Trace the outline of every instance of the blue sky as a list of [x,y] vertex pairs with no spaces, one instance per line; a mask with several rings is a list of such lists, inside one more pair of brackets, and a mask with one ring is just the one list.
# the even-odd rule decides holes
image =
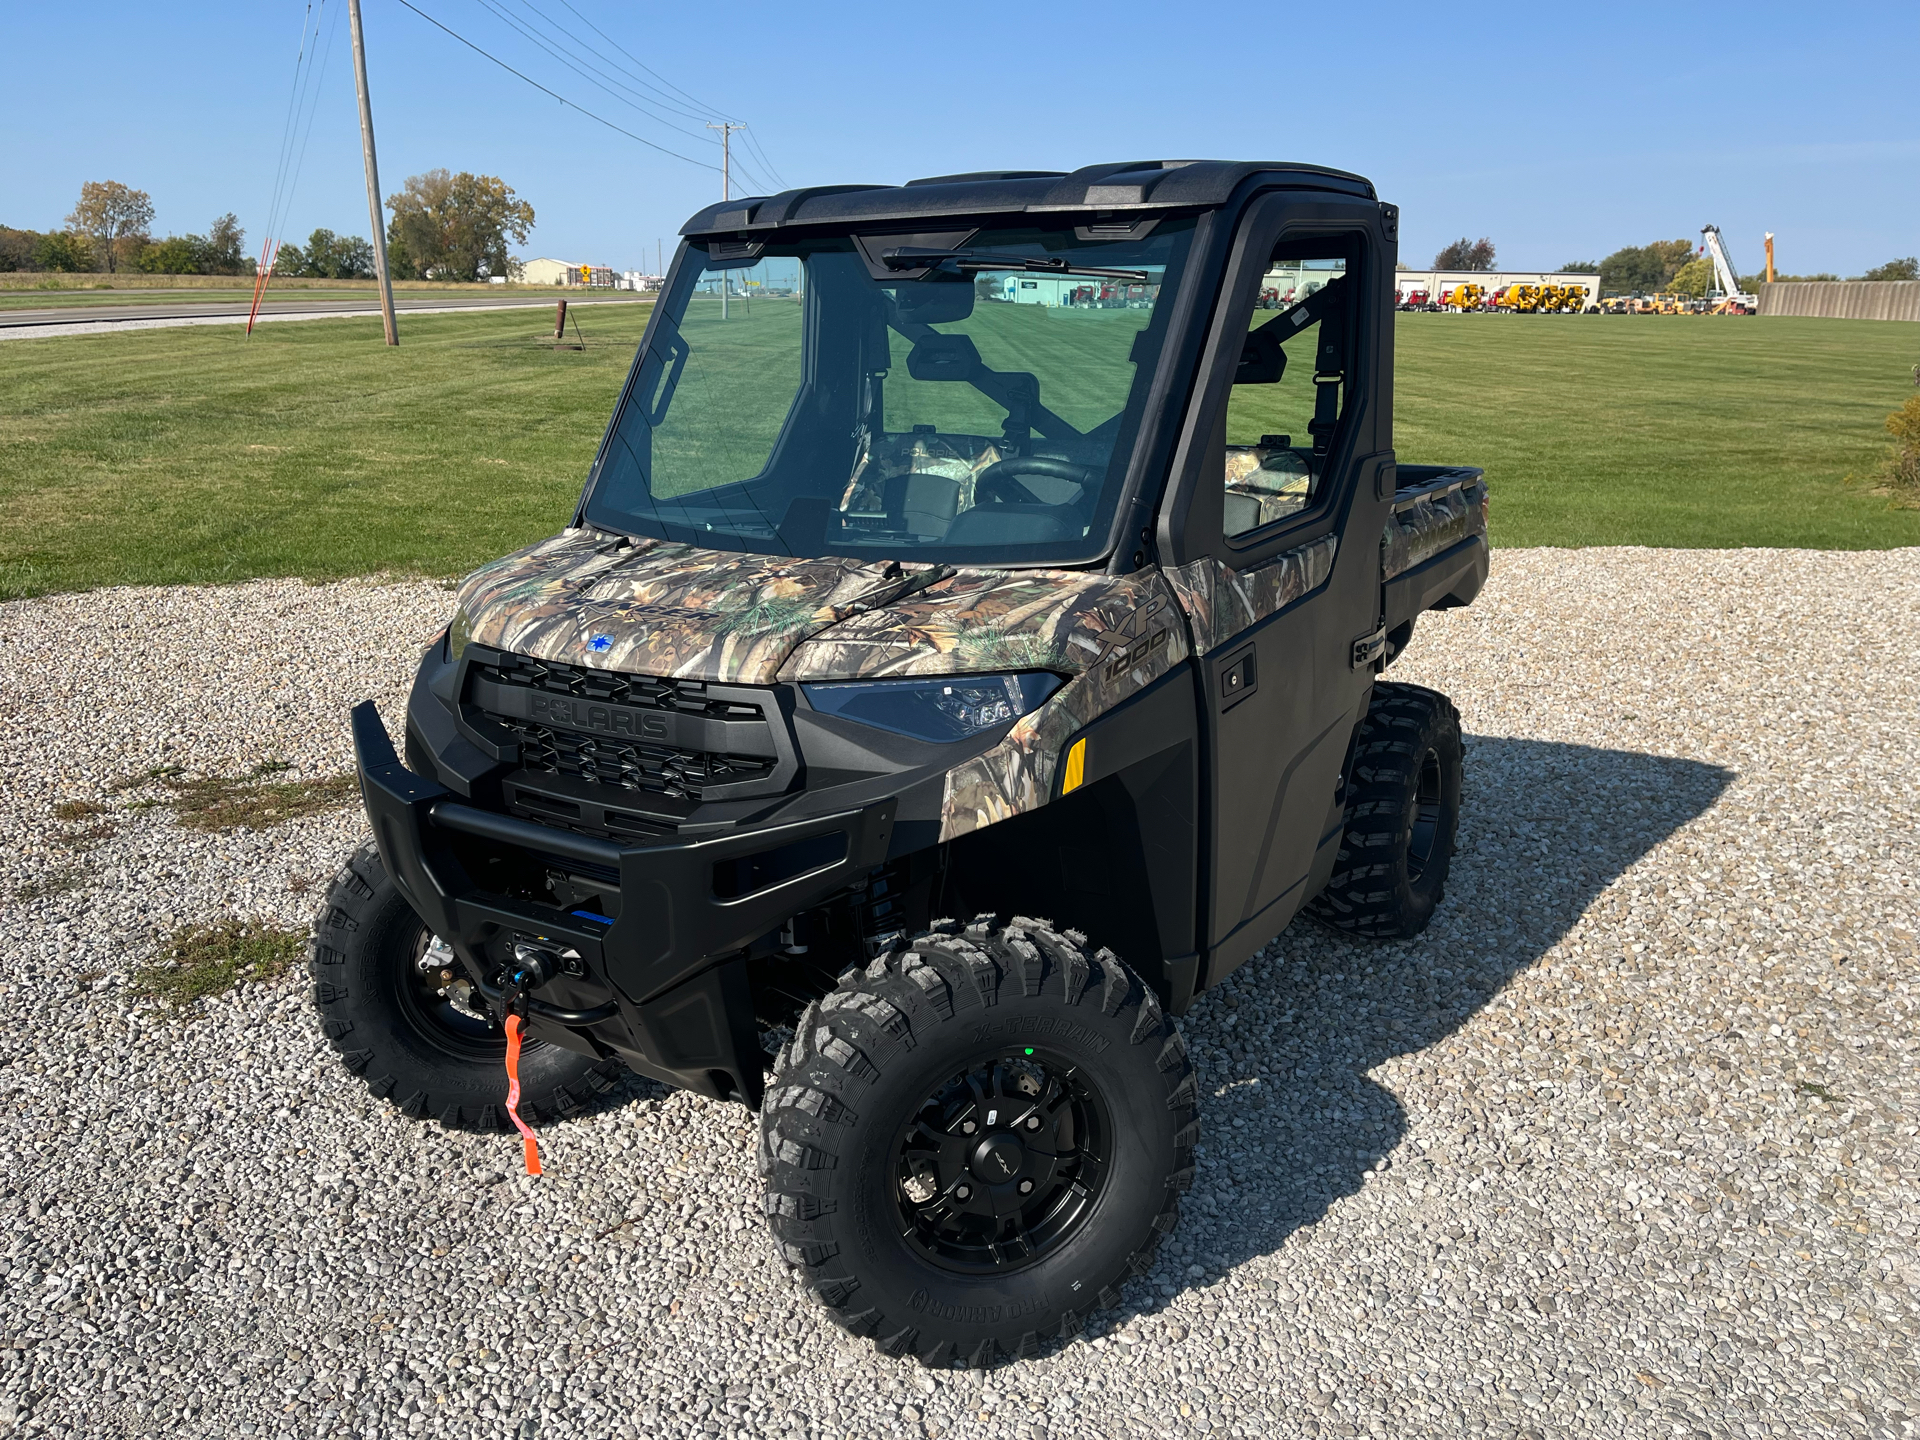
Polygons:
[[[1588,15],[1501,4],[1438,19],[1431,6],[1063,3],[1044,8],[893,3],[634,7],[609,0],[571,0],[578,12],[701,103],[750,123],[770,165],[787,183],[884,182],[975,168],[1070,168],[1095,161],[1167,156],[1302,159],[1360,171],[1403,208],[1403,259],[1422,265],[1452,237],[1491,235],[1504,265],[1543,268],[1719,223],[1743,272],[1760,268],[1762,231],[1775,230],[1783,270],[1850,272],[1920,250],[1920,3],[1892,0],[1822,6],[1622,4]],[[117,179],[153,194],[159,232],[201,230],[218,212],[236,210],[256,245],[265,222],[307,0],[215,0],[189,9],[99,0],[79,10],[25,6],[8,16],[11,135],[0,151],[0,224],[56,227],[86,179]],[[650,269],[656,242],[719,192],[719,177],[612,133],[494,67],[391,0],[364,0],[383,188],[434,165],[499,174],[534,205],[539,223],[524,252]],[[284,231],[368,231],[346,25],[340,24],[318,91],[313,130]],[[479,0],[415,0],[421,9],[572,100],[672,149],[717,162],[718,148],[625,107],[515,34]],[[558,23],[611,54],[558,0],[489,0],[544,34]]]

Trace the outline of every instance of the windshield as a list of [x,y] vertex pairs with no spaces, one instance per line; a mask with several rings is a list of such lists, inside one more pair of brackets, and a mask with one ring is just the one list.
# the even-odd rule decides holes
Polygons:
[[679,265],[604,448],[584,511],[593,526],[731,550],[984,564],[1071,563],[1103,552],[1193,224],[1179,220],[1127,240],[1081,241],[1072,230],[990,230],[933,237],[896,235],[789,242],[727,268],[694,246]]

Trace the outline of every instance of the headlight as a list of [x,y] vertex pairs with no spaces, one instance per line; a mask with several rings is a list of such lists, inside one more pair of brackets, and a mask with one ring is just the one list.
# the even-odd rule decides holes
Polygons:
[[452,662],[457,663],[460,659],[471,638],[471,622],[463,606],[456,608],[449,627],[447,638],[449,657]]
[[926,741],[954,742],[1012,721],[1034,710],[1065,683],[1059,676],[1045,672],[1026,672],[1017,674],[803,684],[802,688],[815,711]]

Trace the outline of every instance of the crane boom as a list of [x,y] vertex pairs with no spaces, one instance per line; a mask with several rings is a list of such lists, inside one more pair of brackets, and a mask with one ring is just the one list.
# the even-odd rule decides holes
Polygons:
[[1742,292],[1735,272],[1717,226],[1710,224],[1701,227],[1705,244],[1712,258],[1718,284],[1726,303],[1743,307],[1749,312],[1757,309],[1758,297]]

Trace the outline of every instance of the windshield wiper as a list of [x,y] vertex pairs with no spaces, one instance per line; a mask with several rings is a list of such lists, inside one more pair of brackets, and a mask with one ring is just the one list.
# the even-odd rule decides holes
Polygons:
[[952,250],[911,247],[900,247],[883,252],[880,259],[891,269],[922,269],[951,260],[959,269],[999,269],[1089,276],[1115,279],[1144,284],[1150,281],[1149,271],[1080,265],[1061,256],[1036,257],[967,250]]

